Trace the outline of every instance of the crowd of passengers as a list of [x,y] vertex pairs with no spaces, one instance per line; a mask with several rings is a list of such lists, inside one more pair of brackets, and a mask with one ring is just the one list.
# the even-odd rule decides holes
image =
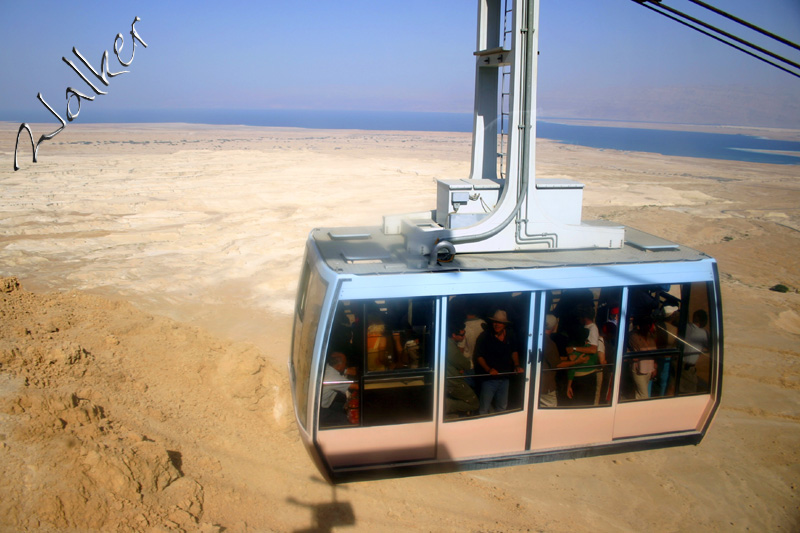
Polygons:
[[[461,316],[465,319],[452,322],[448,331],[446,412],[451,418],[505,411],[509,408],[509,394],[520,381],[514,378],[524,371],[519,355],[527,352],[520,343],[524,313],[515,313],[512,304],[509,310],[497,308],[483,319],[475,301],[465,303]],[[609,396],[612,371],[606,360],[606,346],[615,346],[619,306],[609,309],[608,302],[601,303],[605,318],[598,324],[596,317],[596,302],[590,290],[580,291],[565,291],[546,317],[543,353],[543,366],[540,387],[540,407],[599,405],[611,401]],[[514,314],[516,319],[509,319],[510,314]]]
[[[451,301],[451,319],[447,329],[445,410],[447,419],[489,414],[508,410],[510,393],[521,380],[515,378],[524,371],[525,316],[523,302],[512,299],[502,307],[482,307],[476,298]],[[613,388],[614,366],[620,314],[619,289],[601,293],[598,301],[590,290],[563,291],[546,316],[539,395],[539,408],[610,405]],[[680,375],[679,393],[699,392],[708,385],[698,376],[696,368],[700,354],[708,350],[707,312],[701,309],[695,311],[687,323],[683,339],[678,334],[681,315],[679,300],[658,288],[645,287],[630,291],[626,352],[638,354],[624,359],[621,400],[675,395],[676,376]],[[403,315],[396,319],[397,324],[386,325],[386,315],[367,311],[366,335],[355,335],[352,331],[360,329],[341,317],[332,339],[323,391],[321,415],[327,426],[358,423],[358,386],[354,377],[362,372],[352,353],[366,353],[367,371],[413,368],[425,364],[421,338]],[[684,357],[660,355],[651,357],[637,356],[642,352],[675,348],[680,341]]]
[[540,386],[539,407],[544,408],[606,405],[610,403],[613,386],[613,366],[609,362],[616,350],[619,325],[619,290],[615,289],[610,293],[601,293],[597,304],[590,290],[564,291],[556,304],[550,306],[550,313],[545,318],[545,326]]
[[[710,335],[707,328],[709,318],[706,309],[696,309],[687,319],[682,337],[680,332],[682,316],[681,301],[658,287],[643,287],[632,291],[630,300],[631,318],[628,339],[628,352],[636,354],[649,351],[663,350],[668,353],[651,357],[635,356],[628,359],[633,386],[623,387],[623,395],[629,398],[640,399],[688,394],[708,391],[707,370],[702,378],[696,369],[702,353],[708,353],[710,346]],[[682,350],[682,357],[670,354]]]

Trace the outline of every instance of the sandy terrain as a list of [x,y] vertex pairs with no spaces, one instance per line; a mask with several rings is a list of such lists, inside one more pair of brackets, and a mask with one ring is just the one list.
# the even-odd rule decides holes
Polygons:
[[[800,166],[765,165],[596,150],[540,141],[537,165],[540,177],[574,177],[586,183],[584,217],[615,220],[687,244],[717,257],[721,267],[725,316],[725,373],[722,409],[701,445],[530,466],[351,484],[333,488],[322,482],[296,436],[286,375],[292,301],[306,234],[314,226],[380,223],[380,215],[433,208],[436,178],[467,177],[470,138],[468,134],[336,131],[239,127],[71,125],[39,150],[39,164],[30,164],[30,147],[21,152],[21,171],[11,170],[16,124],[0,124],[0,519],[0,530],[87,531],[324,531],[328,530],[521,531],[799,531],[800,527],[800,295]],[[786,294],[767,290],[779,282],[793,289]],[[36,138],[50,127],[34,124]]]

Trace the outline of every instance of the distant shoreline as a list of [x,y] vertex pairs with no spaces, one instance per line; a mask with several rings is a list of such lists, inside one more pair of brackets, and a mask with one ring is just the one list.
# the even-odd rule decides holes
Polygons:
[[[653,129],[669,131],[682,131],[757,136],[777,140],[800,141],[800,128],[796,129],[749,126],[692,124],[656,122],[642,122],[619,120],[565,118],[552,117],[539,117],[538,121],[558,124],[595,127],[609,127],[639,129]],[[195,127],[207,129],[220,128],[266,128],[280,130],[328,130],[393,131],[418,132],[464,133],[471,133],[471,131],[427,130],[409,130],[385,129],[379,130],[355,128],[329,128],[298,126],[281,126],[230,124],[220,124],[196,122],[167,121],[163,122],[86,122],[73,122],[70,127],[149,127],[174,129],[184,127]],[[30,126],[40,130],[46,129],[50,123],[29,122]],[[19,123],[0,119],[0,126],[17,128]]]
[[[799,165],[797,154],[800,150],[800,130],[719,125],[704,125],[634,122],[580,119],[542,118],[537,121],[537,135],[540,140],[548,140],[562,144],[588,147],[601,150],[650,153],[672,156],[728,160],[758,163]],[[467,131],[405,128],[383,129],[352,127],[315,127],[299,125],[245,124],[210,124],[187,122],[88,122],[69,125],[72,130],[108,132],[113,129],[121,133],[127,131],[237,131],[330,132],[375,134],[384,133],[423,136],[450,135],[464,136],[465,140],[472,134]],[[31,124],[36,137],[55,129],[53,123]],[[0,130],[16,131],[20,125],[9,122],[0,122]],[[7,149],[13,149],[13,140]],[[0,147],[0,152],[4,152],[6,147]],[[378,118],[371,123],[380,123]]]
[[749,126],[721,125],[691,124],[656,122],[643,122],[619,120],[587,119],[549,117],[539,117],[537,121],[568,125],[598,127],[609,127],[639,129],[653,129],[669,131],[682,131],[738,135],[747,135],[768,138],[768,139],[800,142],[800,128],[795,129]]
[[[148,110],[135,113],[128,111],[103,113],[102,120],[93,121],[90,115],[70,123],[70,128],[79,125],[180,125],[219,127],[236,126],[300,129],[429,132],[472,133],[472,113],[412,112],[368,111],[288,110]],[[770,139],[800,142],[800,126],[796,129],[752,126],[674,123],[666,122],[643,122],[627,120],[538,116],[537,121],[564,125],[673,131],[681,131],[756,136]],[[27,114],[6,111],[0,111],[0,117],[7,118],[13,115],[23,116]],[[0,120],[0,124],[9,123],[18,127],[20,123],[8,120]],[[47,128],[49,123],[44,123],[38,129]]]

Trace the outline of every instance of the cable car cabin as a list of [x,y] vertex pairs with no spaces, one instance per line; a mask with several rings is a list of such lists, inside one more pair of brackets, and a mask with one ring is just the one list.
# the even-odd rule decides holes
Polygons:
[[295,410],[301,437],[322,472],[332,481],[507,465],[700,442],[719,404],[722,372],[722,318],[716,262],[707,255],[622,226],[581,220],[583,185],[567,178],[535,178],[535,111],[538,46],[538,0],[479,0],[472,164],[468,179],[439,179],[435,211],[385,216],[382,227],[313,230],[308,240],[296,306],[290,372]]
[[627,242],[621,250],[553,251],[458,255],[451,263],[411,269],[394,252],[402,246],[402,237],[383,234],[378,228],[351,229],[317,229],[310,234],[296,307],[290,372],[297,419],[302,439],[321,470],[333,481],[529,463],[699,442],[710,424],[720,398],[722,368],[721,315],[716,261],[702,253],[626,228]]

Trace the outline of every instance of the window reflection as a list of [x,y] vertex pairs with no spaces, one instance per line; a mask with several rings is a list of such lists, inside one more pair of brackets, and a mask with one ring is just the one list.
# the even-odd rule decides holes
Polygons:
[[704,283],[631,287],[629,291],[629,315],[626,333],[626,350],[620,394],[620,401],[639,400],[709,392],[711,371],[713,362],[710,349],[711,332],[709,328],[709,285]]
[[[329,360],[322,389],[320,427],[344,427],[371,426],[428,421],[433,419],[433,363],[434,297],[347,301],[339,302],[329,340]],[[337,367],[338,353],[344,360]],[[330,397],[335,399],[327,406]]]
[[307,411],[311,363],[313,355],[314,344],[327,285],[317,272],[306,262],[303,271],[301,281],[301,291],[295,312],[295,318],[292,357],[292,376],[298,416],[301,425],[305,428],[307,423]]

